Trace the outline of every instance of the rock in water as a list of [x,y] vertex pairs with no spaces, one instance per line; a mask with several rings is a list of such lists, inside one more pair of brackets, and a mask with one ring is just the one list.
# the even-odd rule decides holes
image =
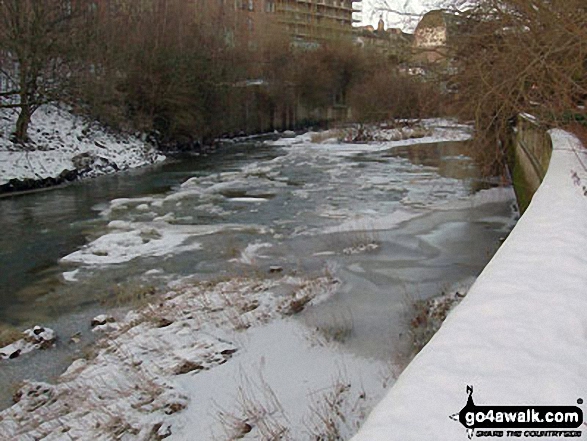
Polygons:
[[38,349],[46,349],[54,345],[56,341],[56,337],[55,333],[52,329],[39,326],[36,326],[32,329],[28,329],[24,331],[25,338],[23,339],[27,342],[37,346]]
[[115,319],[111,316],[103,314],[102,314],[93,318],[91,322],[91,327],[93,328],[97,326],[101,326],[106,324],[107,323],[111,323],[115,322]]

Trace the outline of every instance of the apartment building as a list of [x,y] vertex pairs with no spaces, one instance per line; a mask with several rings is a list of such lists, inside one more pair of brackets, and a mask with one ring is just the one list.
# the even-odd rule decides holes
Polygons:
[[361,12],[360,5],[361,0],[176,0],[172,1],[166,0],[93,0],[94,8],[103,13],[115,13],[120,10],[138,13],[148,11],[166,11],[170,4],[182,4],[187,8],[191,7],[197,17],[206,9],[208,17],[212,10],[224,18],[225,23],[234,29],[237,34],[244,35],[243,31],[250,33],[252,40],[268,32],[270,27],[274,27],[278,32],[283,32],[296,42],[313,44],[354,35],[353,23],[360,21],[356,15]]
[[353,13],[359,13],[360,9],[354,4],[360,1],[346,0],[265,0],[273,2],[278,23],[282,24],[292,38],[303,41],[320,41],[348,37],[352,36],[354,31],[352,24],[359,20],[353,19]]
[[353,36],[354,31],[353,23],[359,21],[353,14],[361,12],[357,4],[362,0],[237,0],[235,7],[246,17],[249,28],[258,32],[262,32],[258,27],[264,27],[270,19],[279,29],[283,30],[291,37],[294,42],[309,43],[318,43],[322,41]]

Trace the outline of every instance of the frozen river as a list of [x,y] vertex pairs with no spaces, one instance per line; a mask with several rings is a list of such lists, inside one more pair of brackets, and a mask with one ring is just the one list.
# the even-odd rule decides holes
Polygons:
[[[495,188],[480,177],[472,160],[467,155],[467,142],[451,141],[406,145],[387,143],[356,145],[310,142],[309,136],[272,142],[245,142],[222,145],[215,154],[205,157],[187,157],[145,170],[101,178],[45,192],[0,199],[0,324],[21,328],[39,323],[54,328],[61,339],[56,348],[0,362],[0,400],[7,406],[15,383],[25,378],[52,380],[92,341],[89,322],[95,314],[135,306],[174,281],[188,276],[213,280],[238,276],[272,277],[272,273],[313,275],[328,272],[342,282],[336,294],[330,299],[297,315],[288,326],[321,331],[321,338],[335,342],[338,352],[354,360],[345,370],[401,363],[409,350],[408,325],[411,303],[469,283],[477,276],[512,227],[516,215],[511,189]],[[303,349],[303,342],[284,337],[294,352],[299,349],[302,360],[317,344],[307,339],[312,349]],[[250,354],[271,360],[271,356],[252,349]],[[76,345],[68,340],[77,333],[82,341]],[[267,334],[258,336],[256,342],[267,340]]]

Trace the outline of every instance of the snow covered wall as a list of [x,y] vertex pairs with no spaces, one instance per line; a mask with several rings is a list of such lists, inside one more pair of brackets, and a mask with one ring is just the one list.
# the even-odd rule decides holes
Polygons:
[[[467,402],[466,386],[473,385],[475,405],[547,405],[578,406],[585,414],[587,407],[583,402],[587,397],[587,186],[587,152],[575,137],[560,130],[549,131],[553,145],[553,153],[548,171],[529,207],[505,242],[471,288],[466,298],[449,316],[439,331],[406,369],[384,399],[374,410],[353,441],[455,441],[468,439],[465,426],[449,417],[459,412]],[[538,429],[523,429],[521,439],[560,439],[560,434],[544,432]],[[587,431],[587,426],[584,422],[578,430]],[[507,430],[503,430],[503,438],[508,438]],[[485,435],[476,431],[475,438]]]

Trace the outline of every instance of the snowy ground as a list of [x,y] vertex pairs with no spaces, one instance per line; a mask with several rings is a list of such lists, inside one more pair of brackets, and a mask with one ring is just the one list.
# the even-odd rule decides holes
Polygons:
[[16,110],[3,110],[0,114],[0,187],[13,179],[22,180],[29,179],[38,180],[50,178],[57,178],[65,171],[81,171],[82,176],[89,177],[142,166],[164,160],[164,156],[160,155],[139,138],[131,136],[115,135],[106,131],[98,125],[72,114],[65,108],[52,105],[45,105],[38,109],[33,115],[29,130],[30,142],[23,146],[14,145],[9,137],[14,130],[17,114]]
[[[544,405],[579,406],[585,412],[583,402],[587,394],[587,222],[587,197],[585,193],[587,154],[575,137],[556,129],[551,132],[554,149],[548,172],[543,183],[535,195],[530,206],[506,241],[471,288],[466,298],[449,316],[439,331],[402,374],[384,399],[375,409],[354,441],[466,440],[468,434],[463,425],[448,418],[460,411],[467,402],[466,386],[473,385],[475,405]],[[559,439],[558,435],[531,430],[530,434],[523,430],[522,437],[539,437],[544,440]],[[577,431],[585,430],[585,422]],[[475,437],[484,436],[477,430]]]
[[[337,419],[342,406],[356,410],[356,418],[341,419],[332,430],[353,431],[365,412],[365,407],[373,387],[383,388],[376,371],[383,367],[376,362],[366,374],[366,380],[345,377],[344,356],[337,356],[336,345],[326,346],[318,337],[301,334],[304,327],[287,320],[269,325],[263,325],[276,317],[289,317],[308,305],[327,300],[336,289],[338,282],[327,275],[310,279],[284,276],[268,279],[245,278],[203,283],[185,281],[175,284],[174,290],[167,293],[162,303],[151,305],[140,312],[131,312],[122,320],[95,326],[95,332],[106,334],[98,343],[94,355],[74,362],[55,385],[27,382],[19,392],[18,403],[0,414],[0,439],[32,440],[37,439],[159,439],[173,434],[175,439],[191,439],[194,430],[204,436],[203,429],[223,431],[230,440],[246,435],[248,439],[259,439],[277,429],[284,434],[315,430],[323,433],[321,415]],[[289,370],[280,362],[275,365],[265,362],[263,355],[269,351],[280,351],[285,359],[296,353],[293,347],[312,338],[318,347],[305,352],[305,360],[291,360],[296,369]],[[240,366],[258,363],[259,378],[234,377],[235,368],[207,373],[212,368],[223,364],[233,357]],[[280,374],[290,393],[276,396],[264,382],[264,374],[270,378]],[[220,389],[238,392],[236,400],[218,401],[218,410],[198,408],[211,403],[203,397],[221,397]],[[340,376],[332,379],[332,390],[314,390],[314,386],[324,380],[315,370],[321,367],[326,376],[336,370],[332,365],[339,366]],[[298,399],[309,393],[315,394],[315,409],[295,414],[288,411],[299,408]],[[224,425],[216,419],[223,411],[231,416],[223,416]],[[335,402],[329,403],[330,394],[336,395]],[[173,415],[189,406],[181,416]]]

